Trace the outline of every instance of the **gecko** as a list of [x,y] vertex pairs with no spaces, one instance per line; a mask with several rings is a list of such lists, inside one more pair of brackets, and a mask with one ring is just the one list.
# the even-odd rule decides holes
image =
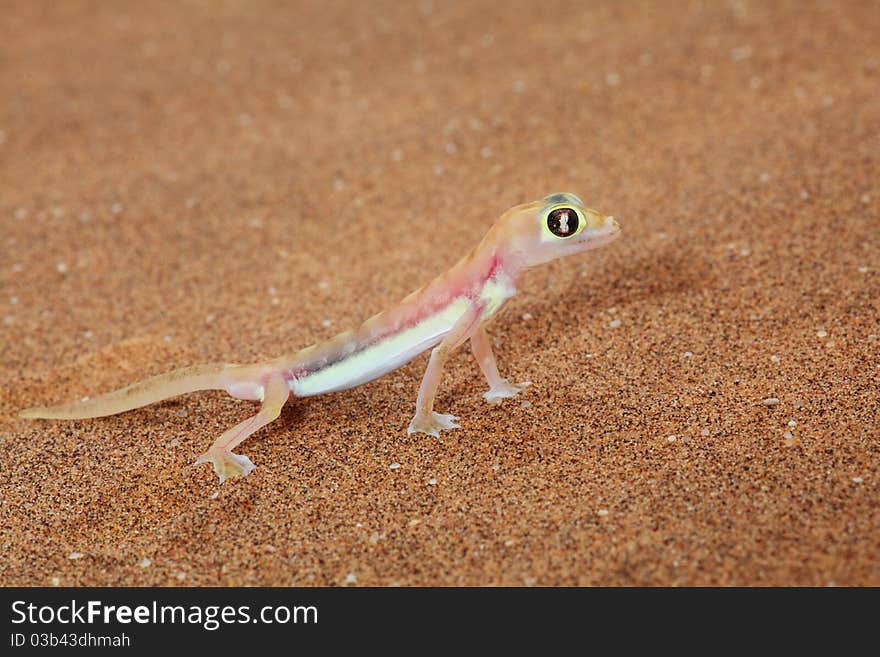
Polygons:
[[430,349],[428,364],[417,393],[415,413],[408,427],[408,434],[421,433],[439,437],[441,430],[459,428],[457,416],[435,412],[434,403],[445,363],[452,351],[468,340],[477,363],[490,388],[482,396],[492,404],[519,394],[530,382],[512,384],[500,375],[486,327],[515,293],[522,274],[531,267],[566,256],[608,245],[620,235],[620,227],[615,218],[586,207],[574,193],[555,193],[538,200],[513,207],[496,220],[476,247],[446,272],[404,298],[399,304],[366,320],[359,328],[338,334],[328,340],[278,358],[250,365],[215,363],[190,366],[149,378],[106,394],[63,405],[23,409],[19,415],[24,418],[81,419],[110,416],[198,390],[223,390],[236,399],[260,402],[259,412],[224,432],[195,463],[211,463],[222,484],[228,478],[247,475],[256,467],[247,456],[232,452],[242,441],[278,418],[287,399],[343,391],[370,382],[398,368]]

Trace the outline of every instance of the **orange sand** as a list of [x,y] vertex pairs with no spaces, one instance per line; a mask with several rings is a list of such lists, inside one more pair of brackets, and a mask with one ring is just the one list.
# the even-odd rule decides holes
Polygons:
[[[538,3],[321,2],[13,3],[0,12],[0,444],[0,584],[50,585],[799,584],[880,584],[880,40],[880,12],[875,2]],[[67,401],[187,364],[269,358],[351,327],[447,268],[479,239],[495,216],[510,206],[558,190],[571,190],[620,220],[626,235],[608,249],[533,271],[493,329],[503,373],[535,382],[523,396],[493,408],[480,399],[484,384],[466,349],[453,358],[437,406],[462,417],[462,428],[439,439],[406,435],[424,358],[359,390],[289,403],[282,418],[241,447],[259,466],[252,476],[218,487],[210,468],[191,464],[220,432],[253,412],[254,405],[205,392],[108,419],[57,423],[16,419],[23,406]]]

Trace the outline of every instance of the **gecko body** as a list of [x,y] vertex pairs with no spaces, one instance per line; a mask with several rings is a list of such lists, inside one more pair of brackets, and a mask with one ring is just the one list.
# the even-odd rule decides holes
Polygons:
[[469,339],[476,360],[490,387],[483,397],[492,404],[520,392],[529,382],[514,385],[500,376],[485,327],[516,292],[518,279],[528,268],[567,255],[605,246],[621,233],[616,220],[586,207],[574,194],[560,193],[512,208],[499,218],[476,248],[446,272],[393,307],[366,320],[359,328],[341,333],[328,341],[255,365],[207,364],[176,370],[88,400],[52,407],[40,407],[23,410],[20,415],[29,418],[78,419],[112,415],[195,390],[222,389],[236,398],[261,402],[260,412],[223,433],[196,463],[211,462],[222,483],[228,477],[248,475],[255,466],[246,456],[231,451],[243,440],[278,417],[289,396],[304,397],[345,390],[367,383],[403,365],[430,349],[431,355],[418,392],[415,413],[407,432],[439,436],[440,430],[457,428],[456,416],[434,412],[433,405],[445,361],[451,351]]
[[516,293],[516,289],[503,273],[490,267],[487,271],[469,259],[464,259],[442,277],[411,294],[396,307],[370,318],[356,330],[339,334],[330,340],[292,355],[290,365],[289,386],[294,396],[309,396],[348,389],[375,379],[405,364],[426,350],[439,344],[455,325],[477,303],[481,308],[481,320],[486,321],[500,310],[504,302]]

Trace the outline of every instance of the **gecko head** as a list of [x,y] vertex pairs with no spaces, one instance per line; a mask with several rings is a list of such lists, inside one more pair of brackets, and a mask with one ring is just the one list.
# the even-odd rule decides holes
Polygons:
[[540,200],[512,208],[499,221],[499,228],[504,232],[510,255],[523,266],[528,267],[547,262],[562,257],[605,246],[620,236],[620,227],[613,217],[604,215],[598,211],[585,207],[578,197],[569,193],[554,193]]

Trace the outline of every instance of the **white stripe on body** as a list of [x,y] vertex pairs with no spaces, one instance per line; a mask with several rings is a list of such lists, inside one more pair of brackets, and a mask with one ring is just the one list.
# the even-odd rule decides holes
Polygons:
[[419,323],[394,335],[389,336],[376,343],[355,351],[338,361],[301,377],[289,380],[289,386],[294,396],[303,397],[349,389],[373,380],[405,364],[424,351],[438,344],[467,310],[471,302],[464,296],[455,299],[443,310],[426,318]]

